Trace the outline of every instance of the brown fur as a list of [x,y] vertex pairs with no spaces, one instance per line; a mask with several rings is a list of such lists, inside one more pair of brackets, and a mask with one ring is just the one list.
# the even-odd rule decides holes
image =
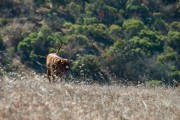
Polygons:
[[54,82],[55,76],[59,76],[61,79],[65,72],[66,71],[70,69],[70,63],[68,59],[64,59],[60,57],[55,53],[52,53],[48,54],[46,61],[47,69],[47,75],[50,83],[53,79]]

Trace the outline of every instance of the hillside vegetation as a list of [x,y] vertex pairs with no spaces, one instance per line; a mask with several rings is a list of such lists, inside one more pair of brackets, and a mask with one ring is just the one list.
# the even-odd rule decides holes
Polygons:
[[68,79],[73,81],[77,78],[84,78],[83,80],[92,83],[109,83],[113,81],[122,82],[145,83],[143,82],[172,84],[173,79],[179,83],[180,77],[180,4],[179,0],[97,0],[15,0],[0,0],[0,66],[1,68],[0,75],[3,76],[3,71],[11,72],[12,71],[16,71],[20,66],[18,60],[20,60],[26,67],[33,68],[37,72],[44,73],[46,69],[45,64],[46,55],[51,52],[56,52],[56,51],[62,41],[64,43],[59,54],[63,57],[73,60],[71,73],[68,77]]

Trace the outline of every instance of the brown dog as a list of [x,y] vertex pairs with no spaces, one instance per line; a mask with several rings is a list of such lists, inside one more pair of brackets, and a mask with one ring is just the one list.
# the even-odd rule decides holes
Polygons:
[[61,79],[62,77],[66,71],[70,69],[70,61],[68,59],[64,59],[60,57],[55,53],[52,53],[48,54],[46,61],[47,69],[47,75],[50,83],[52,78],[54,82],[55,76],[59,76]]

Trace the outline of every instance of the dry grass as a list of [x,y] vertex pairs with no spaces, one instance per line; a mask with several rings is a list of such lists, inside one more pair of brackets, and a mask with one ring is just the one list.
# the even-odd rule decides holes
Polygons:
[[[176,89],[161,87],[151,88],[130,86],[114,85],[108,86],[92,85],[74,84],[72,83],[58,82],[54,84],[49,84],[45,76],[34,74],[36,73],[30,72],[32,73],[21,75],[17,74],[16,77],[9,77],[8,78],[6,74],[0,81],[0,119],[9,120],[17,119],[22,120],[76,120],[180,120],[180,90]],[[7,73],[11,75],[16,73]]]

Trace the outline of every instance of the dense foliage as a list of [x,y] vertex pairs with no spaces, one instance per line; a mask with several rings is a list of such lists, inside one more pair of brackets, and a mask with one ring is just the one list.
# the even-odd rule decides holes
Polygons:
[[45,57],[50,52],[55,52],[63,40],[64,44],[60,51],[60,55],[73,60],[72,71],[76,77],[83,76],[102,83],[110,80],[109,77],[114,77],[119,79],[117,80],[124,80],[136,82],[145,82],[151,80],[161,81],[170,84],[173,80],[180,81],[180,2],[177,0],[100,0],[97,1],[93,0],[26,0],[22,1],[20,0],[1,0],[0,5],[0,46],[0,50],[5,52],[13,57],[12,53],[20,56],[22,62],[27,65],[34,68],[39,71],[43,72],[45,69]]

